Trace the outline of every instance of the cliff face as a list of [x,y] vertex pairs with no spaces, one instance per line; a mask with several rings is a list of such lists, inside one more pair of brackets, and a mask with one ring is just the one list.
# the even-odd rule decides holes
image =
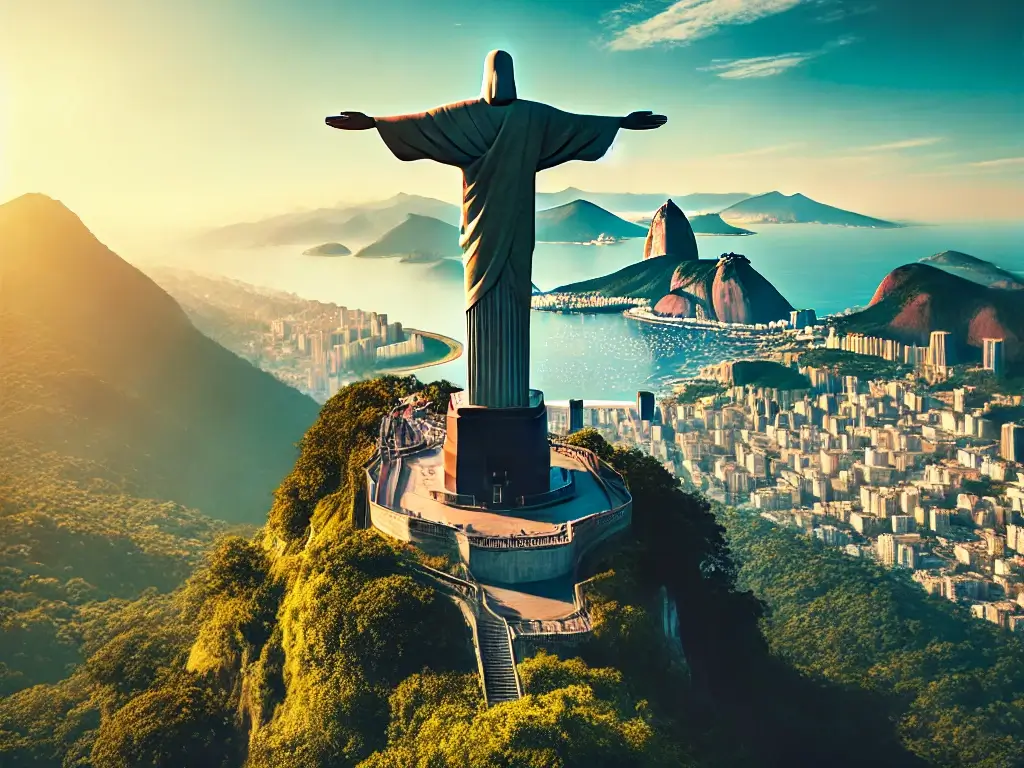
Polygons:
[[643,258],[647,259],[666,256],[679,260],[694,261],[698,259],[698,248],[693,230],[683,211],[669,198],[655,213],[646,238]]
[[773,285],[752,267],[748,259],[741,255],[730,253],[720,257],[711,290],[712,302],[717,317],[721,322],[746,324],[765,323],[787,318],[792,307]]
[[788,301],[761,275],[752,266],[745,256],[724,253],[718,260],[703,260],[681,263],[675,268],[670,285],[670,293],[654,304],[653,313],[668,317],[715,319],[723,322],[748,324],[765,323],[787,318],[792,308]]
[[931,331],[944,330],[952,333],[960,355],[967,359],[976,358],[985,338],[1004,338],[1007,360],[1017,360],[1024,357],[1024,313],[1016,291],[988,287],[923,263],[900,266],[888,274],[880,283],[867,309],[845,318],[841,326],[844,331],[871,333],[894,338],[906,343],[927,345]]

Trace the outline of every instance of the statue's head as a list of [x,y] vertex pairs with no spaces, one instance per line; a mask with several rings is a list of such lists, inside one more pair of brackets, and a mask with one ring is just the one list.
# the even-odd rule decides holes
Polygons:
[[489,104],[498,106],[510,103],[517,98],[513,69],[513,61],[510,54],[502,50],[493,50],[486,56],[481,98]]

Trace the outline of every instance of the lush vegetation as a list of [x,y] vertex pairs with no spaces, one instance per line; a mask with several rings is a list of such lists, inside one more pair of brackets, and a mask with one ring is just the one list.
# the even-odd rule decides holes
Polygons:
[[754,360],[752,361],[739,361],[733,364],[733,377],[735,385],[739,386],[743,385],[766,388],[785,390],[810,389],[810,382],[808,378],[794,369],[776,362],[764,360]]
[[704,380],[693,380],[684,383],[681,388],[676,397],[675,402],[680,405],[697,403],[695,402],[706,397],[715,396],[722,393],[727,389],[724,385],[716,381]]
[[992,371],[976,367],[962,366],[955,366],[953,373],[949,378],[931,385],[932,391],[939,392],[967,387],[975,389],[975,394],[978,399],[991,399],[994,395],[1019,396],[1024,394],[1024,364],[1010,365],[1002,377],[996,377]]
[[[185,584],[171,593],[129,592],[91,627],[70,674],[17,692],[0,701],[0,762],[5,766],[221,766],[225,768],[356,766],[367,768],[490,766],[511,767],[866,765],[914,766],[922,756],[937,765],[1013,765],[1020,722],[1020,648],[988,626],[967,622],[948,605],[932,605],[914,585],[816,548],[812,543],[727,512],[721,513],[743,566],[737,570],[722,526],[705,499],[685,493],[658,461],[637,451],[611,447],[593,430],[578,431],[569,440],[593,450],[622,474],[634,497],[631,535],[588,558],[583,576],[595,630],[576,644],[541,643],[518,648],[524,699],[486,709],[467,630],[458,609],[418,573],[416,551],[352,524],[359,483],[380,419],[402,396],[424,389],[440,409],[453,387],[444,381],[424,387],[413,378],[388,377],[349,386],[329,401],[302,442],[300,459],[278,490],[266,531],[255,537],[221,536]],[[666,611],[678,608],[679,626],[666,634]]]
[[0,315],[0,444],[25,444],[98,464],[135,496],[174,500],[216,519],[261,524],[272,492],[296,459],[294,444],[316,417],[317,403],[223,348],[197,330],[174,300],[147,277],[101,244],[75,215],[57,201],[30,193],[0,206],[0,255],[5,286]]
[[226,527],[175,503],[139,498],[126,493],[122,484],[104,468],[87,461],[43,453],[11,440],[0,442],[0,624],[0,697],[37,683],[57,682],[96,649],[119,622],[119,617],[135,599],[171,591],[185,581],[215,537]]
[[775,527],[763,519],[728,509],[721,513],[741,565],[740,584],[753,590],[769,607],[763,630],[774,653],[805,673],[873,694],[878,711],[897,724],[899,736],[909,750],[935,765],[998,767],[1024,765],[1024,645],[1019,638],[989,623],[974,620],[964,608],[926,593],[903,572],[885,569],[871,562],[852,558],[791,531]]
[[634,263],[608,275],[558,287],[552,290],[552,293],[594,293],[607,297],[629,297],[648,300],[655,303],[668,292],[678,261],[672,258],[653,258]]
[[863,355],[844,350],[819,348],[806,351],[799,358],[800,367],[828,368],[837,376],[854,376],[863,381],[880,380],[890,380],[902,378],[914,369],[910,366],[890,361],[881,357],[870,355]]

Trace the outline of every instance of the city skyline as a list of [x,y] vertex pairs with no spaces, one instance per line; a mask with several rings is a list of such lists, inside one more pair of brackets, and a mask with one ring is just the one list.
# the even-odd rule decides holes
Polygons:
[[621,134],[605,160],[573,164],[539,175],[537,188],[635,192],[800,192],[830,204],[885,218],[930,221],[1018,218],[1024,202],[1020,45],[1024,8],[1007,0],[984,0],[965,17],[950,0],[941,3],[833,0],[689,0],[655,3],[501,1],[478,7],[462,0],[440,0],[427,11],[415,3],[387,0],[365,7],[353,2],[294,6],[271,0],[250,4],[151,3],[143,7],[120,0],[99,0],[87,10],[66,0],[14,1],[0,35],[0,198],[38,190],[63,200],[107,232],[171,230],[228,223],[301,208],[385,198],[401,191],[454,201],[459,191],[458,171],[422,163],[395,165],[377,136],[342,137],[323,125],[323,116],[348,108],[381,115],[415,111],[478,95],[483,56],[492,48],[505,48],[515,56],[520,95],[574,111],[613,114],[651,108],[669,115],[669,126],[643,141]]

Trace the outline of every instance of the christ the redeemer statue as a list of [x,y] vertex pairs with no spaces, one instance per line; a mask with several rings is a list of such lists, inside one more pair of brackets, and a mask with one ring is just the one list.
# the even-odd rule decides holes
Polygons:
[[529,405],[529,359],[532,257],[535,241],[535,173],[572,160],[596,161],[606,153],[619,129],[643,130],[661,127],[668,119],[650,112],[635,112],[625,117],[580,115],[564,112],[544,104],[517,98],[511,55],[499,50],[487,55],[481,98],[442,106],[423,113],[374,118],[358,112],[346,112],[326,119],[327,124],[338,129],[361,130],[376,128],[392,153],[402,161],[428,159],[463,170],[464,184],[460,243],[464,253],[467,329],[469,404],[494,408],[525,407]]

